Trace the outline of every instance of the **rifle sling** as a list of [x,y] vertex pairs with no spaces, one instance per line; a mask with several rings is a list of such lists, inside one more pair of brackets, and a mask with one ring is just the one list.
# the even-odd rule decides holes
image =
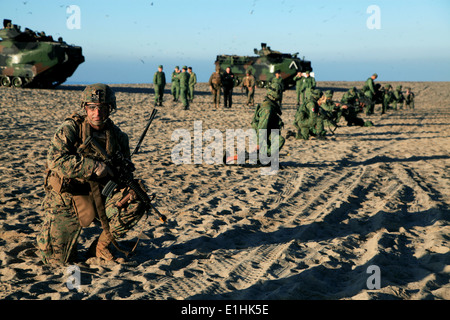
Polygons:
[[[116,248],[118,250],[127,256],[131,253],[120,248],[117,242],[111,234],[109,226],[109,222],[106,215],[106,211],[103,202],[99,185],[99,183],[94,181],[89,181],[91,188],[91,190],[94,201],[103,229],[107,235],[109,239],[113,244]],[[134,247],[132,251],[134,251]]]

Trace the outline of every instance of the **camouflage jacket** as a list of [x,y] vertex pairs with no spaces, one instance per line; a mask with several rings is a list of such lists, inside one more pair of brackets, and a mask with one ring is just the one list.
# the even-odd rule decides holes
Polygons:
[[103,131],[95,131],[88,123],[85,117],[75,114],[65,120],[61,126],[57,129],[51,141],[47,156],[47,162],[48,176],[56,174],[60,179],[73,180],[83,183],[91,178],[96,166],[97,156],[92,152],[82,155],[77,152],[79,147],[87,137],[91,135],[96,138],[99,143],[104,146],[106,151],[111,155],[117,151],[121,152],[126,158],[130,158],[129,140],[127,134],[123,133],[109,118]]
[[214,72],[210,77],[209,81],[209,85],[216,89],[222,86],[222,78],[220,74],[216,72]]
[[282,112],[279,104],[272,100],[266,97],[262,104],[258,104],[253,117],[251,126],[256,130],[263,129],[280,129],[284,126],[281,116]]
[[249,88],[255,88],[256,85],[256,81],[253,75],[248,75],[250,76],[245,76],[243,79],[242,86]]
[[311,77],[303,77],[303,79],[301,81],[301,91],[304,91],[309,88],[310,89],[314,89],[316,86],[316,82],[314,77],[310,76]]

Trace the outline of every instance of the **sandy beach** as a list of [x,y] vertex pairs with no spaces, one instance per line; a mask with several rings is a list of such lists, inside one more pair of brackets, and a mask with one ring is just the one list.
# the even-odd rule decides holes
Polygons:
[[[77,268],[80,276],[79,287],[71,289],[68,283],[70,265],[55,267],[43,265],[36,254],[35,238],[43,218],[41,207],[45,160],[51,136],[63,120],[78,109],[83,85],[63,85],[55,90],[0,88],[0,299],[141,299],[148,300],[225,299],[229,300],[372,299],[450,299],[450,82],[391,82],[394,88],[398,84],[411,87],[416,96],[414,110],[400,110],[381,115],[378,104],[374,115],[360,117],[374,123],[374,127],[347,127],[345,121],[324,141],[313,139],[306,141],[288,138],[280,153],[280,168],[274,175],[262,175],[260,166],[197,163],[174,164],[170,154],[177,143],[170,138],[177,128],[194,132],[194,121],[201,121],[203,133],[209,129],[249,129],[254,109],[245,106],[246,98],[239,88],[235,89],[232,109],[215,109],[206,83],[197,84],[195,98],[188,112],[171,99],[170,84],[166,86],[165,99],[138,153],[133,158],[137,176],[145,181],[150,193],[156,193],[155,204],[170,219],[165,225],[151,212],[120,243],[129,249],[141,237],[136,252],[123,263],[103,263],[87,256],[87,249],[101,231],[99,222],[84,229],[79,239]],[[153,86],[149,84],[111,84],[116,93],[118,109],[110,118],[130,136],[130,147],[134,148],[154,106]],[[282,135],[294,129],[295,89],[284,92],[282,117],[285,124]],[[319,89],[334,89],[336,101],[352,86],[362,87],[363,82],[318,82]],[[255,100],[262,103],[266,90],[257,88]]]

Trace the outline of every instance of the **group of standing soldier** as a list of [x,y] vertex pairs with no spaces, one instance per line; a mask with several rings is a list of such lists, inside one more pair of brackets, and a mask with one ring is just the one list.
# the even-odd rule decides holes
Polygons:
[[[192,71],[192,67],[183,66],[181,70],[177,65],[172,73],[171,79],[172,83],[171,92],[174,102],[181,101],[184,109],[187,110],[189,109],[189,103],[193,101],[194,97],[194,91],[197,80],[196,74]],[[164,91],[166,83],[166,79],[165,74],[163,71],[163,66],[159,64],[158,71],[154,75],[153,80],[155,95],[155,105],[161,106],[163,101]]]

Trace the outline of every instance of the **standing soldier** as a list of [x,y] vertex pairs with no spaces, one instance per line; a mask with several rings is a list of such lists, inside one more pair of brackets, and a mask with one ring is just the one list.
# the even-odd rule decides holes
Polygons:
[[247,69],[246,75],[243,80],[242,85],[246,90],[247,96],[247,106],[254,106],[254,97],[256,85],[256,81],[250,69]]
[[222,75],[222,82],[224,94],[224,107],[227,108],[231,108],[232,106],[232,95],[235,82],[234,75],[231,71],[231,67],[227,67],[225,72]]
[[106,84],[94,84],[86,87],[82,94],[81,107],[86,113],[82,115],[75,113],[64,121],[54,134],[47,157],[47,172],[44,186],[46,193],[43,203],[45,213],[41,230],[37,237],[38,254],[45,264],[63,264],[74,258],[76,254],[77,240],[83,227],[89,226],[98,214],[102,223],[103,231],[97,239],[93,242],[89,251],[95,256],[105,260],[115,260],[108,247],[112,243],[117,246],[116,239],[126,234],[141,218],[145,212],[145,205],[140,200],[132,200],[126,210],[119,210],[116,204],[130,190],[118,190],[105,200],[101,193],[102,189],[111,177],[112,171],[105,162],[101,160],[96,150],[83,144],[88,138],[97,141],[106,151],[110,155],[121,153],[126,160],[130,161],[129,137],[110,120],[109,116],[116,108],[116,100],[114,92]]
[[381,114],[385,114],[387,111],[391,102],[393,102],[393,94],[391,90],[392,86],[390,84],[386,84],[384,89],[383,96],[382,106],[382,110]]
[[189,110],[189,103],[188,94],[189,80],[190,76],[188,72],[187,73],[187,68],[188,67],[184,66],[182,68],[182,72],[178,75],[180,86],[180,98],[182,103],[185,110]]
[[216,66],[216,71],[212,73],[210,77],[209,82],[210,89],[212,93],[213,98],[213,102],[215,106],[215,108],[219,108],[220,103],[220,99],[222,83],[222,78],[220,74],[220,67]]
[[375,103],[376,95],[376,90],[375,88],[374,81],[378,76],[375,72],[373,75],[366,80],[365,84],[362,89],[362,90],[365,95],[370,101],[366,106],[365,111],[366,115],[373,114],[374,112]]
[[[261,152],[266,152],[267,156],[272,156],[282,148],[285,142],[284,138],[281,134],[281,130],[284,126],[283,122],[281,118],[282,112],[279,104],[280,96],[282,89],[280,85],[276,83],[271,83],[268,88],[266,96],[262,104],[258,104],[252,120],[252,128],[256,130],[257,149]],[[273,140],[272,129],[279,130],[278,139],[278,144],[272,144],[272,138]],[[259,141],[260,135],[259,130],[266,128],[267,132],[266,141]]]
[[155,95],[155,105],[157,105],[161,106],[163,101],[164,89],[166,84],[166,80],[165,75],[163,71],[163,66],[159,64],[158,70],[154,75],[153,80]]
[[280,85],[281,89],[280,98],[279,103],[281,108],[282,102],[284,87],[283,79],[282,79],[280,70],[276,70],[275,72],[275,76],[272,80],[272,83],[276,83]]
[[299,71],[295,77],[294,76],[293,81],[295,81],[296,85],[296,96],[297,106],[300,106],[301,101],[300,100],[301,91],[302,79],[303,79],[302,72]]
[[315,78],[310,76],[310,71],[306,71],[302,81],[301,88],[302,101],[305,102],[305,96],[307,99],[311,91],[312,90],[316,88],[316,83]]
[[197,83],[197,79],[196,74],[192,71],[192,67],[188,67],[189,79],[189,84],[188,97],[191,103],[193,101],[194,97],[194,92],[195,86]]
[[411,92],[411,88],[409,86],[407,89],[406,87],[405,100],[404,98],[405,104],[405,109],[407,108],[414,109],[415,105],[414,104],[414,98],[415,96],[413,92]]
[[178,76],[180,72],[179,67],[177,65],[172,73],[171,82],[172,80],[171,92],[173,97],[173,101],[178,101],[179,95],[179,80]]

